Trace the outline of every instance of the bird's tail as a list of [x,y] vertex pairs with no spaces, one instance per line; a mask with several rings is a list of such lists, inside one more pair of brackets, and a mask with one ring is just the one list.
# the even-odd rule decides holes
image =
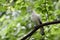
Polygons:
[[[41,28],[40,26],[40,31],[41,35],[45,35],[44,29],[43,25]],[[42,24],[41,20],[39,19],[38,19],[40,24]]]
[[45,35],[44,30],[44,28],[42,27],[40,27],[40,31],[41,35]]

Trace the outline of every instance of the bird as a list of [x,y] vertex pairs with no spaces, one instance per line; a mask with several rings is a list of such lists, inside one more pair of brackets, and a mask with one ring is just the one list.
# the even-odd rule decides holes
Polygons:
[[[32,22],[33,22],[37,25],[43,24],[42,23],[40,16],[34,11],[36,10],[32,10],[31,17]],[[40,34],[42,35],[46,34],[44,32],[44,28],[42,27],[40,27]]]

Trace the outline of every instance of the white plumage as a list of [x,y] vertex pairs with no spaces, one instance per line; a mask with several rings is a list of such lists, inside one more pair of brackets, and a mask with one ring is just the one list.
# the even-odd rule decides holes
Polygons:
[[[37,14],[36,13],[33,9],[31,16],[31,20],[36,24],[34,25],[38,25],[42,24],[40,16]],[[43,36],[45,33],[44,32],[44,28],[42,27],[40,27],[40,32]]]
[[40,20],[40,16],[37,14],[36,13],[33,9],[31,16],[31,20],[37,25],[40,25],[39,20]]

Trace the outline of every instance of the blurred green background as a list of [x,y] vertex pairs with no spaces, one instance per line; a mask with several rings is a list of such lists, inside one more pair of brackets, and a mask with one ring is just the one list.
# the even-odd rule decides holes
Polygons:
[[[32,30],[34,25],[31,21],[29,11],[30,10],[29,8],[31,5],[33,9],[34,8],[39,15],[41,15],[42,22],[45,23],[43,22],[48,22],[53,21],[60,20],[60,0],[0,0],[0,40],[19,40],[26,34],[31,30]],[[45,31],[44,29],[45,33],[45,40],[60,40],[60,24],[53,24],[55,25],[51,25],[44,27]],[[41,35],[39,33],[41,32],[37,31],[31,36],[32,37],[28,40],[40,40],[41,39]],[[33,2],[33,7],[32,5]],[[27,11],[27,9],[28,9],[28,10]]]

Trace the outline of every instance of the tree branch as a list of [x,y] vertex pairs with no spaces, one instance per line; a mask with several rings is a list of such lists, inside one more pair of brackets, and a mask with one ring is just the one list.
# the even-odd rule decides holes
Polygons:
[[60,20],[57,21],[49,22],[41,24],[42,25],[35,26],[35,28],[28,33],[28,34],[24,36],[21,40],[24,40],[33,35],[33,33],[39,29],[41,27],[53,24],[57,24],[60,23]]

